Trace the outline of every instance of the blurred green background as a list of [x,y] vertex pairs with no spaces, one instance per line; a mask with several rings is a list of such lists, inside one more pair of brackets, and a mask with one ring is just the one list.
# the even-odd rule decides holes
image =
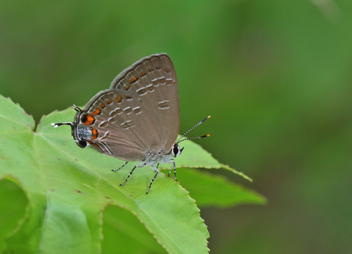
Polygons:
[[198,142],[221,162],[247,174],[255,180],[252,184],[235,175],[223,172],[232,180],[255,190],[267,197],[270,202],[265,206],[243,206],[223,209],[215,208],[202,208],[202,213],[211,234],[209,247],[215,253],[352,253],[352,46],[352,0],[243,1],[237,0],[121,1],[1,1],[0,16],[0,93],[18,103],[38,121],[43,114],[48,114],[56,109],[63,110],[73,104],[83,105],[100,90],[108,88],[112,80],[119,72],[144,56],[164,52],[169,54],[177,70],[181,108],[181,134],[207,115],[213,116],[209,121],[194,131],[193,135],[210,133],[211,137]]

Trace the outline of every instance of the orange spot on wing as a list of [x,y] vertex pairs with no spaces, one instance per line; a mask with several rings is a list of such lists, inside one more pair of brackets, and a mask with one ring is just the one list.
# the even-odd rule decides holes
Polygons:
[[91,139],[96,139],[98,136],[98,131],[94,128],[92,128],[92,135]]
[[112,102],[113,101],[109,100],[107,101],[106,102],[107,106],[108,105],[112,103]]
[[119,97],[116,97],[115,101],[118,103],[120,103],[122,101],[122,97],[121,96],[117,96]]
[[144,73],[143,71],[141,74],[140,72],[140,77],[142,77],[146,75],[145,71]]
[[99,108],[97,109],[93,112],[92,111],[92,115],[97,115],[101,113],[101,110]]
[[94,123],[95,122],[95,118],[91,115],[89,114],[84,115],[81,120],[82,120],[83,124],[88,125],[90,125]]
[[133,77],[133,78],[129,80],[131,81],[129,81],[131,84],[137,81],[138,79],[138,77]]

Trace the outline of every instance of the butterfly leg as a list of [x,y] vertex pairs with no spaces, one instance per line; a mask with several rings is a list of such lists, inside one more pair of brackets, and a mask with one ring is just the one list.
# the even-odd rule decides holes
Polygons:
[[172,163],[168,174],[168,177],[170,177],[172,170],[173,168],[174,170],[174,177],[172,177],[176,180],[174,181],[177,181],[176,176],[176,166],[174,161],[170,162]]
[[115,172],[118,171],[124,167],[124,165],[125,167],[128,162],[127,160],[120,168],[116,169],[113,169],[111,170]]
[[169,178],[170,176],[172,171],[173,165],[171,165],[168,175]]
[[148,194],[152,185],[152,184],[156,178],[159,172],[159,171],[156,167],[152,166],[155,171],[157,172],[151,181],[148,189],[146,193],[147,194]]
[[[177,181],[176,174],[176,166],[174,161],[173,160],[172,165],[174,169],[174,177],[172,177],[176,180],[174,181]],[[171,168],[170,169],[171,171]]]
[[144,164],[142,165],[135,165],[129,174],[125,181],[121,184],[119,185],[122,186],[125,184],[132,174],[136,167],[143,167],[146,165]]

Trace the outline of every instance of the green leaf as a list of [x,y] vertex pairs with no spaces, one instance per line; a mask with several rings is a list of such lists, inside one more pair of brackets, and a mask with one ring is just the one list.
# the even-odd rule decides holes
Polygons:
[[9,179],[5,179],[0,182],[0,218],[2,218],[0,221],[0,251],[2,251],[5,247],[4,237],[9,234],[13,231],[19,226],[20,222],[23,217],[25,213],[25,209],[28,201],[24,193],[17,183],[14,183],[10,177],[6,177]]
[[[102,244],[102,252],[105,254],[113,253],[114,254],[137,253],[165,253],[165,251],[157,242],[140,221],[133,214],[126,210],[117,206],[109,205],[104,211],[103,229],[104,237]],[[116,239],[120,239],[118,247],[116,245]]]
[[181,168],[178,172],[183,177],[178,177],[183,186],[189,191],[191,196],[195,199],[198,206],[210,206],[227,207],[242,204],[263,204],[267,201],[264,197],[253,191],[245,188],[241,186],[228,181],[225,177],[212,174],[207,172],[194,169],[188,169]]
[[[22,201],[27,207],[18,227],[5,237],[4,253],[96,253],[101,252],[101,243],[104,233],[101,227],[104,221],[108,237],[104,244],[108,253],[109,240],[113,239],[111,232],[126,236],[114,238],[114,245],[130,248],[123,253],[132,253],[133,248],[137,252],[148,249],[156,253],[162,251],[157,242],[169,253],[208,253],[207,242],[209,234],[195,202],[181,185],[163,173],[159,174],[153,185],[149,194],[145,193],[154,174],[150,167],[138,168],[124,186],[118,186],[124,181],[134,164],[130,163],[118,172],[110,171],[121,166],[123,162],[109,156],[98,153],[92,149],[80,149],[72,139],[70,127],[66,126],[54,129],[51,125],[52,122],[72,121],[75,112],[71,109],[61,112],[55,112],[42,118],[36,132],[33,132],[34,122],[18,105],[14,105],[11,100],[0,97],[0,108],[4,110],[0,114],[1,139],[0,150],[0,179],[11,179],[22,189],[28,200],[28,204]],[[196,144],[187,140],[185,152],[176,160],[179,174],[183,174],[184,182],[201,205],[214,204],[222,206],[249,202],[260,203],[264,200],[258,195],[228,182],[223,178],[210,176],[209,173],[184,170],[184,167],[220,168],[224,167]],[[223,196],[216,202],[217,188],[226,186],[221,190],[236,193],[236,198]],[[137,230],[131,226],[137,223],[136,219],[131,219],[131,215],[138,219],[141,228],[144,224],[145,230]],[[205,197],[199,189],[203,185],[209,186]],[[192,182],[186,180],[194,178],[198,179]],[[156,240],[150,241],[151,236]],[[161,165],[167,168],[170,165]],[[146,235],[149,230],[151,235]],[[108,210],[104,211],[109,204]]]

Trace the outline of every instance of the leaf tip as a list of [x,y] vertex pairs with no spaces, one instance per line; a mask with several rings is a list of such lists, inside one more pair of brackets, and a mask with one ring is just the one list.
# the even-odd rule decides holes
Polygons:
[[238,170],[233,169],[227,165],[222,164],[224,165],[220,166],[222,167],[233,172],[234,173],[241,176],[245,179],[251,182],[253,182],[253,180],[242,172],[236,171]]

